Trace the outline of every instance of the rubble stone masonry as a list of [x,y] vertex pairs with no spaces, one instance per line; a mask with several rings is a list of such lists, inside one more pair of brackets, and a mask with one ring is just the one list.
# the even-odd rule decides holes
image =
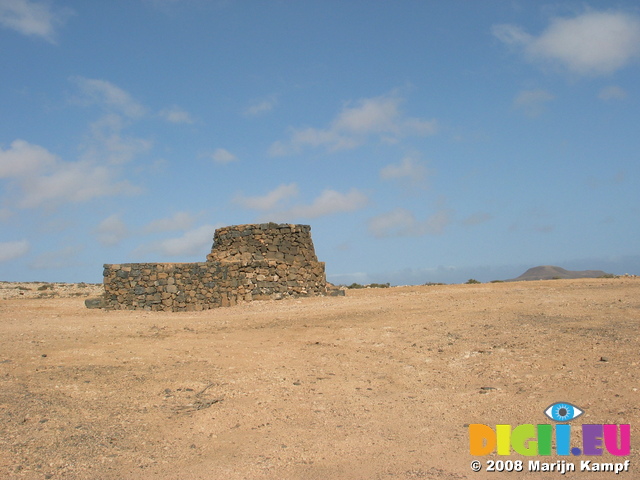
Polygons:
[[233,305],[238,302],[262,299],[279,299],[287,296],[340,295],[343,291],[327,287],[324,262],[318,262],[311,237],[310,226],[268,223],[225,227],[215,230],[213,248],[204,263],[159,263],[105,264],[103,273],[105,293],[103,308],[160,311],[195,311]]

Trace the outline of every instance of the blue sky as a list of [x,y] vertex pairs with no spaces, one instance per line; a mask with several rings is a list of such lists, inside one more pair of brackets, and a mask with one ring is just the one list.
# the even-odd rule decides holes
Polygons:
[[367,1],[63,0],[0,0],[0,281],[101,282],[103,263],[204,261],[218,226],[269,221],[310,224],[318,258],[326,263],[328,279],[336,283],[388,282],[401,284],[513,278],[532,266],[552,264],[571,269],[601,269],[615,273],[640,273],[640,8],[637,1]]

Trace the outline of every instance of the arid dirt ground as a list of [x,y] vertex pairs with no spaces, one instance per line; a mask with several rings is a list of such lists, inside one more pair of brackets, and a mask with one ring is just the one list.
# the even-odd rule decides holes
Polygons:
[[[195,313],[88,310],[83,300],[101,287],[56,285],[39,290],[40,284],[0,284],[0,479],[341,479],[640,478],[640,333],[640,278],[615,278],[348,290],[346,297],[312,298],[259,302]],[[629,473],[502,473],[472,472],[469,465],[475,459],[529,460],[519,455],[476,457],[469,455],[468,423],[501,424],[552,423],[542,411],[556,401],[567,401],[586,411],[576,423],[631,423],[631,468]],[[607,454],[595,461],[621,461]],[[559,457],[536,457],[538,461],[557,461]],[[579,464],[581,457],[566,458]]]

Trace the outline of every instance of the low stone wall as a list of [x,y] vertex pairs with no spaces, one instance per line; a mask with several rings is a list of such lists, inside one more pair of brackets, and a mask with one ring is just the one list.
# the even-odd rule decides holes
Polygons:
[[214,244],[206,262],[196,263],[165,263],[105,264],[103,273],[105,292],[103,307],[110,309],[136,309],[156,311],[196,311],[232,305],[238,302],[272,298],[277,299],[288,296],[331,295],[344,294],[340,290],[326,288],[325,263],[317,261],[310,233],[310,227],[306,225],[263,224],[259,225],[243,225],[219,229],[215,232]]
[[219,264],[203,262],[201,263],[169,264],[158,264],[152,263],[104,265],[105,307],[112,309],[138,309],[158,311],[201,310],[222,305],[222,295],[218,287],[220,278],[225,276]]

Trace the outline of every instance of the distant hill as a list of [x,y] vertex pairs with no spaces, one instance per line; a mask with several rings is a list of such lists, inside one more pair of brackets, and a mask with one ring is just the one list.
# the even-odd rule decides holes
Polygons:
[[600,270],[570,271],[556,266],[537,266],[529,269],[517,278],[506,280],[507,281],[523,281],[538,280],[561,279],[597,278],[610,274]]

